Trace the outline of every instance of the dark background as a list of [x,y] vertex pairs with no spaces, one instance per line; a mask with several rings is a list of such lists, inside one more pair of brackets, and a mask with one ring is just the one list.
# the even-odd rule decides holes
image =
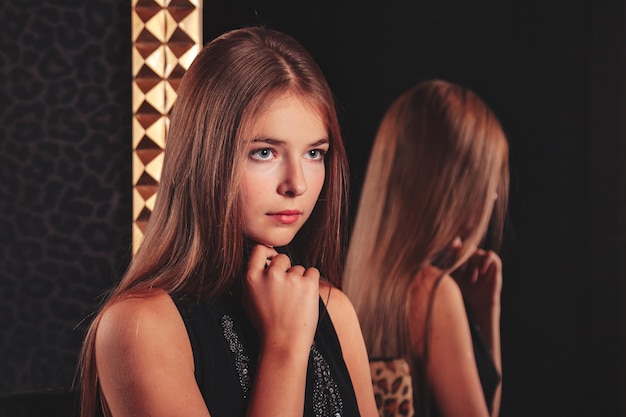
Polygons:
[[[502,257],[505,262],[502,315],[502,341],[504,373],[502,416],[626,416],[624,335],[626,194],[625,64],[626,52],[626,4],[622,1],[490,1],[480,2],[386,1],[367,6],[364,2],[204,1],[204,33],[206,42],[225,30],[256,22],[291,33],[307,47],[322,66],[337,97],[351,164],[354,211],[374,132],[385,109],[397,94],[422,79],[436,77],[464,84],[483,96],[500,118],[510,141],[511,172],[510,227]],[[0,383],[0,394],[70,386],[87,318],[97,304],[99,295],[118,279],[129,257],[132,219],[131,146],[130,2],[110,0],[66,1],[27,0],[0,4]]]

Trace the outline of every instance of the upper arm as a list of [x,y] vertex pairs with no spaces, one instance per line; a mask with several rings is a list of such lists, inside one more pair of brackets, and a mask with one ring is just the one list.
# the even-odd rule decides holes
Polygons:
[[[327,309],[336,331],[342,350],[344,360],[348,369],[355,392],[361,417],[378,417],[369,365],[368,356],[357,316],[352,304],[344,293],[335,287],[331,287],[327,305]],[[326,301],[325,295],[329,290],[329,284],[321,282],[320,293]]]
[[207,417],[209,414],[196,382],[194,374],[193,355],[184,323],[174,303],[166,293],[161,292],[156,295],[142,298],[131,298],[119,301],[107,307],[103,314],[97,329],[95,345],[96,362],[99,380],[104,398],[113,416],[118,417],[145,415],[160,417],[174,416],[182,413],[187,416]]
[[428,366],[429,378],[435,398],[441,411],[442,416],[488,416],[489,413],[482,389],[475,360],[472,341],[466,313],[461,292],[457,284],[449,276],[445,276],[436,292],[433,307],[430,346],[430,356]]

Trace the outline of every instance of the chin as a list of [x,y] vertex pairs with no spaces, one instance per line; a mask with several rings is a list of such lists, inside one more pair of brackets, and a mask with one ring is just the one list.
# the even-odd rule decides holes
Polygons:
[[256,241],[257,243],[272,247],[283,247],[289,245],[293,240],[294,236],[252,236],[252,240]]
[[275,247],[284,247],[289,245],[293,240],[294,239],[288,239],[290,240],[284,239],[277,239],[273,240],[269,240],[268,243],[264,243],[267,244],[268,246]]

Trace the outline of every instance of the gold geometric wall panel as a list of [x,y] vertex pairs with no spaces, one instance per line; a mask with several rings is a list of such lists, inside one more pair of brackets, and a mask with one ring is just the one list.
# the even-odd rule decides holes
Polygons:
[[169,121],[168,115],[176,98],[176,93],[180,80],[202,46],[202,0],[132,0],[132,102],[133,124],[132,134],[133,162],[133,254],[137,251],[143,237],[145,227],[153,208],[160,176]]

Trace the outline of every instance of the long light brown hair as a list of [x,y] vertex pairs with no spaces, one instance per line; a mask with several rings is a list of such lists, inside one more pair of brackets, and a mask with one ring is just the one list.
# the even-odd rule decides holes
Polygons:
[[344,278],[344,290],[351,299],[357,311],[370,357],[403,357],[411,363],[412,357],[408,296],[411,284],[424,266],[434,264],[444,270],[456,262],[448,254],[453,241],[457,236],[470,245],[478,245],[489,229],[492,244],[497,247],[501,240],[508,193],[508,145],[499,121],[483,101],[469,89],[441,80],[428,80],[414,86],[395,100],[383,117],[372,148],[347,257]]
[[237,286],[246,268],[249,246],[243,231],[240,211],[242,204],[240,186],[246,150],[245,133],[271,100],[286,93],[295,94],[319,110],[327,126],[330,148],[325,157],[326,181],[313,213],[286,250],[293,258],[294,263],[317,267],[325,279],[340,287],[344,252],[344,228],[347,206],[348,168],[333,95],[321,70],[308,52],[292,36],[262,27],[247,27],[227,32],[204,47],[186,72],[180,84],[171,116],[158,195],[141,245],[122,280],[109,294],[103,306],[92,322],[85,338],[79,366],[82,398],[81,417],[92,417],[97,404],[98,382],[94,350],[95,333],[103,310],[109,304],[128,296],[140,296],[156,288],[166,290],[174,299],[185,296],[205,300]]

